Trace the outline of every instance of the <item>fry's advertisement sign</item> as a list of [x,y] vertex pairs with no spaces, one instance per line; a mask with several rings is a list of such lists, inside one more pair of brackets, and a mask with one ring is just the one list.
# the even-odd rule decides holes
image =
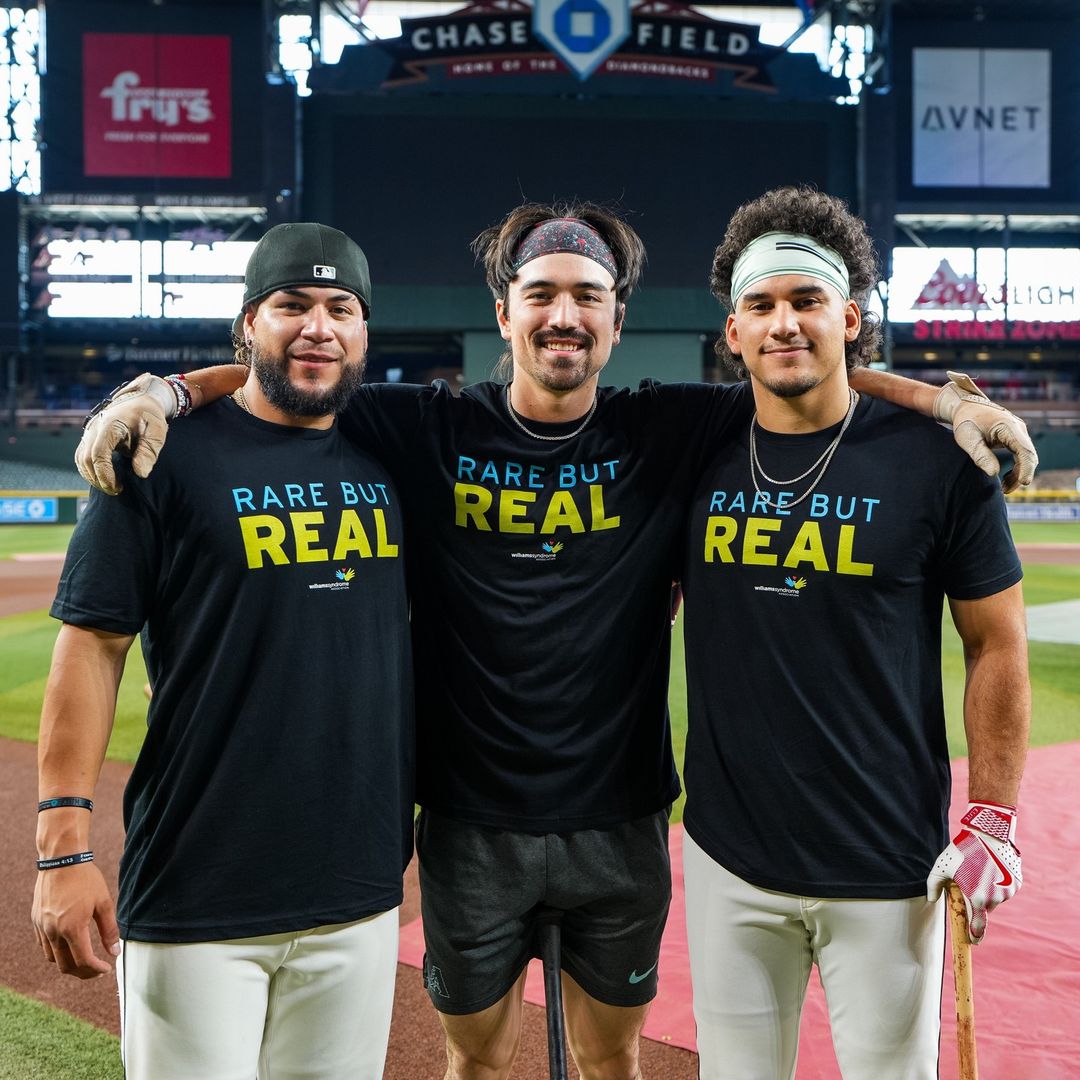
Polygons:
[[91,176],[226,177],[232,174],[230,36],[219,35],[129,34],[85,33],[83,37],[83,126],[84,174]]

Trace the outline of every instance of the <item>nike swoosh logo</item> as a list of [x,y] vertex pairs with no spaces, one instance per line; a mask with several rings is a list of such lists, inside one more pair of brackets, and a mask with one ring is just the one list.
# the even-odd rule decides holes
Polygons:
[[987,851],[1002,875],[1002,879],[997,882],[996,886],[1007,888],[1013,884],[1013,877],[1011,873],[1005,865],[1001,861],[991,847],[980,839],[980,842]]
[[636,969],[629,975],[629,983],[634,984],[638,984],[648,977],[654,970],[658,966],[655,962],[652,966],[643,973],[639,975],[637,974]]

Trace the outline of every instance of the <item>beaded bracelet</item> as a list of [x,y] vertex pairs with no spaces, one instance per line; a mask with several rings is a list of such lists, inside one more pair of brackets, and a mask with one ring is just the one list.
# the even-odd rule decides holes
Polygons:
[[74,807],[83,808],[91,812],[93,811],[93,801],[89,799],[81,797],[58,797],[45,800],[38,803],[38,812],[55,808],[68,807]]
[[177,408],[173,418],[178,419],[183,417],[191,411],[193,406],[192,397],[181,375],[168,375],[163,377],[173,390],[177,399]]
[[61,857],[37,860],[37,869],[41,871],[81,864],[93,861],[94,856],[92,851],[85,851]]

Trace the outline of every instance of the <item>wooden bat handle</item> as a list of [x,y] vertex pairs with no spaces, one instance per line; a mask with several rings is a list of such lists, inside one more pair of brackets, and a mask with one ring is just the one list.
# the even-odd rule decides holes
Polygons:
[[947,899],[951,931],[957,1029],[957,1041],[959,1068],[959,1080],[978,1080],[978,1070],[975,1035],[971,951],[964,898],[956,882],[950,881],[947,887]]

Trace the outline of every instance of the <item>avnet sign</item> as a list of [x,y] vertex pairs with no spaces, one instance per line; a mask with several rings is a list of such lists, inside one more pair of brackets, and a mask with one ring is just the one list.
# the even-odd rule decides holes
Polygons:
[[612,54],[630,33],[630,0],[536,0],[534,9],[533,32],[583,80]]
[[1050,184],[1050,50],[1029,49],[950,49],[918,48],[913,50],[913,180],[914,186],[957,187],[1049,188]]

